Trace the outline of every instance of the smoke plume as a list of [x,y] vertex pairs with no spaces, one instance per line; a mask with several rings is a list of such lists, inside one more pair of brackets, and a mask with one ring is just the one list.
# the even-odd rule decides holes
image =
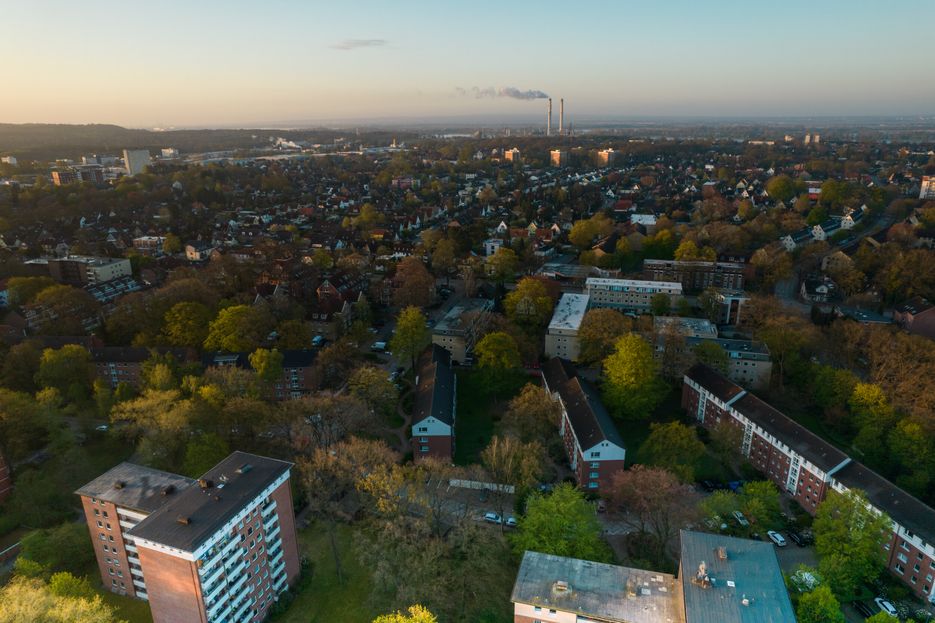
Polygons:
[[504,87],[496,88],[492,87],[482,88],[475,86],[468,89],[460,87],[456,87],[455,92],[461,96],[469,96],[477,99],[492,98],[508,98],[522,100],[547,99],[548,95],[541,90],[521,90],[515,87]]

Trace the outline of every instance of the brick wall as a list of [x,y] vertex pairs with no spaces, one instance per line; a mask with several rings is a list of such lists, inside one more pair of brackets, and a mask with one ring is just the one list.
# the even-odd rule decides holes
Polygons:
[[89,497],[81,496],[82,505],[104,588],[116,593],[136,597],[136,591],[118,518],[117,509],[114,504],[100,501],[94,502]]
[[194,561],[190,561],[140,546],[139,553],[145,575],[150,605],[154,623],[208,623],[203,607],[198,571]]

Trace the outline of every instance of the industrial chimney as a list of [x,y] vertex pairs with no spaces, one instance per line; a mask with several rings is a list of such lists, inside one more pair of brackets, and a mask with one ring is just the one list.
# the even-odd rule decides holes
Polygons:
[[549,136],[551,135],[552,110],[552,100],[550,97],[548,100],[547,124],[547,130],[546,135]]
[[564,115],[564,100],[562,97],[560,100],[560,108],[559,131],[559,135],[563,135]]

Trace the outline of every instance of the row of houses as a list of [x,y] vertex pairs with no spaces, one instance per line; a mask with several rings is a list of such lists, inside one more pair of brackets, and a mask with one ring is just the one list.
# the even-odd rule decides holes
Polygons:
[[808,512],[813,515],[830,490],[844,492],[852,488],[864,491],[873,508],[888,515],[893,520],[893,531],[885,546],[887,568],[919,597],[935,603],[935,510],[893,484],[744,389],[707,366],[696,365],[686,373],[683,379],[682,406],[699,424],[709,428],[724,422],[742,429],[741,450],[750,463],[792,497]]

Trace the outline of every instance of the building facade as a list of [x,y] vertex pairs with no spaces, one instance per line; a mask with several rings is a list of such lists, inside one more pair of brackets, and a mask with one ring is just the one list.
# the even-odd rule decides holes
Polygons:
[[464,364],[472,357],[473,349],[479,335],[488,324],[493,306],[493,302],[487,299],[468,299],[451,308],[433,329],[432,342],[448,351],[452,363]]
[[745,264],[730,262],[670,260],[648,259],[643,261],[643,276],[647,279],[658,281],[677,281],[681,283],[684,291],[696,293],[709,288],[725,288],[735,290],[743,290],[745,282]]
[[[149,600],[154,623],[224,622],[255,623],[262,621],[280,593],[288,588],[298,576],[300,569],[289,479],[292,464],[236,451],[196,481],[179,476],[124,463],[79,490],[105,584],[115,591]],[[118,576],[125,563],[127,574]]]
[[591,307],[604,307],[639,313],[649,312],[653,297],[659,293],[669,297],[671,306],[674,307],[682,297],[682,284],[678,282],[668,282],[622,279],[597,278],[591,277],[586,280],[585,285]]
[[580,326],[587,311],[589,299],[588,295],[568,293],[564,293],[556,306],[545,336],[545,356],[550,357],[558,357],[576,362],[580,353],[580,343],[578,337]]
[[935,603],[935,510],[891,483],[728,379],[708,367],[699,365],[688,371],[683,380],[682,407],[702,425],[710,428],[723,421],[742,430],[741,452],[756,467],[812,515],[830,490],[841,492],[859,488],[866,493],[869,503],[877,510],[887,513],[893,522],[893,534],[885,546],[888,569],[919,597]]
[[424,351],[417,364],[416,391],[413,410],[412,438],[413,460],[417,463],[430,458],[448,462],[452,460],[455,448],[456,392],[457,378],[451,369],[449,352],[440,346],[433,344]]
[[910,333],[920,335],[935,340],[935,306],[926,299],[917,296],[899,305],[893,311],[893,321]]
[[93,257],[69,255],[68,257],[48,260],[48,267],[52,278],[59,282],[79,287],[104,283],[123,277],[132,277],[132,267],[129,259],[122,258]]
[[151,163],[151,158],[148,150],[125,150],[123,152],[124,165],[128,176],[134,176],[143,172]]
[[574,368],[566,361],[554,356],[542,370],[544,387],[554,401],[558,402],[561,408],[560,432],[571,469],[575,474],[578,486],[588,491],[597,492],[607,490],[612,482],[614,475],[625,468],[626,450],[623,440],[601,401],[597,391],[586,381],[578,377]]
[[552,167],[564,167],[568,165],[569,159],[569,153],[565,150],[555,149],[550,151],[550,162]]

